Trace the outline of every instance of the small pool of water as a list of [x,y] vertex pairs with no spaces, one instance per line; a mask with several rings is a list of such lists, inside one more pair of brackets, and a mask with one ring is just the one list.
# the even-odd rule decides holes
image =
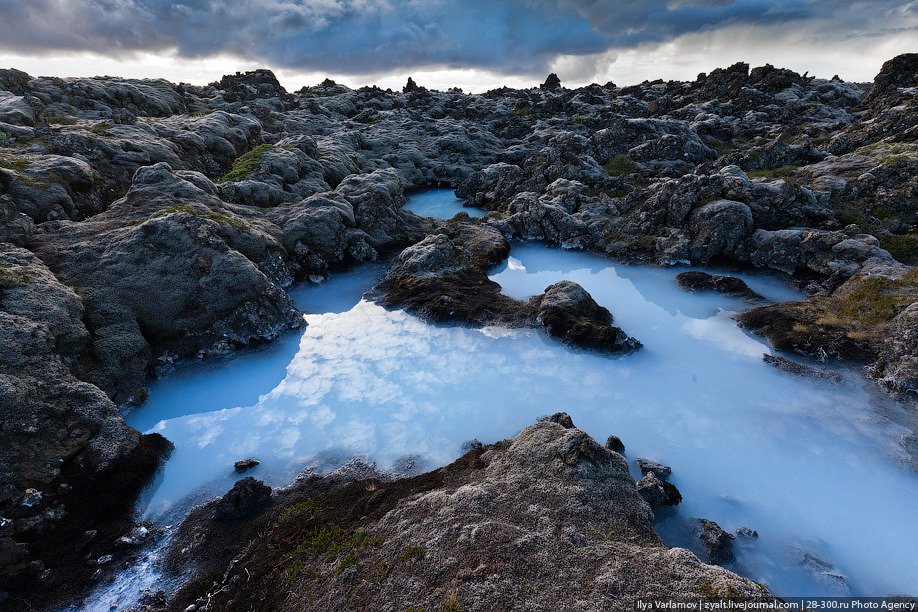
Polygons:
[[[250,456],[262,463],[247,474],[282,487],[304,469],[327,471],[356,456],[377,463],[382,469],[422,471],[443,465],[460,456],[463,443],[474,438],[486,443],[510,437],[542,415],[562,410],[600,442],[612,433],[625,441],[627,458],[646,457],[668,464],[685,501],[675,510],[658,513],[658,529],[668,543],[700,549],[687,527],[698,517],[710,518],[731,531],[743,526],[759,531],[758,540],[736,542],[737,561],[727,567],[767,584],[779,595],[882,594],[911,592],[918,583],[918,529],[918,473],[909,468],[901,440],[911,432],[884,414],[907,420],[907,413],[853,372],[841,370],[842,384],[800,378],[776,370],[761,361],[769,346],[739,329],[731,316],[748,304],[722,295],[683,292],[673,280],[684,269],[619,265],[591,254],[530,244],[514,246],[510,259],[490,274],[509,296],[525,299],[562,278],[579,282],[614,313],[616,324],[645,344],[640,352],[613,358],[570,349],[536,331],[430,325],[402,311],[388,311],[360,297],[384,274],[384,266],[368,266],[292,292],[309,326],[263,349],[239,354],[230,359],[186,363],[151,385],[148,403],[126,415],[131,426],[160,433],[175,443],[176,450],[141,502],[140,512],[146,519],[175,525],[192,505],[223,494],[238,478],[232,462]],[[152,561],[109,588],[104,604],[130,599],[156,573]],[[802,297],[777,278],[741,275],[754,290],[775,301]],[[832,567],[822,572],[813,558]]]
[[420,216],[432,217],[437,219],[446,220],[453,218],[458,212],[466,212],[470,217],[481,218],[485,217],[488,212],[481,209],[463,206],[462,201],[456,197],[454,192],[449,189],[431,189],[410,196],[404,208]]

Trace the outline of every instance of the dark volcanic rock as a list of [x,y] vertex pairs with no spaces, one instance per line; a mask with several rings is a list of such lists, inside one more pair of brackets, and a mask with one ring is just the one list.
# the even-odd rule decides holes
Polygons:
[[741,527],[737,530],[736,535],[743,538],[752,539],[757,539],[759,536],[758,532],[750,528],[746,527]]
[[753,216],[750,207],[744,203],[728,200],[716,200],[697,209],[691,216],[690,225],[693,236],[689,249],[691,260],[704,263],[716,257],[730,256],[734,254],[744,239],[751,233],[753,226]]
[[562,281],[548,287],[543,295],[535,300],[537,307],[537,319],[549,335],[559,339],[566,344],[608,353],[628,352],[641,347],[640,342],[630,337],[619,328],[612,326],[612,314],[605,308],[596,303],[586,290],[576,283],[569,281]]
[[237,482],[221,499],[214,504],[211,517],[216,521],[222,521],[247,518],[263,509],[271,503],[272,489],[263,482],[250,477],[246,477]]
[[863,100],[863,104],[875,110],[888,107],[897,104],[903,99],[904,95],[901,90],[918,87],[918,53],[906,53],[898,56],[884,63],[879,74],[875,78],[873,85]]
[[651,474],[651,473],[662,480],[666,480],[672,473],[672,469],[669,467],[653,461],[641,458],[636,458],[635,463],[643,475]]
[[736,318],[740,325],[749,330],[764,335],[776,349],[799,354],[818,360],[829,358],[842,359],[857,362],[867,362],[875,358],[876,351],[869,339],[858,335],[849,334],[844,326],[832,325],[820,318],[825,313],[807,302],[789,302],[781,304],[754,308],[739,314]]
[[612,435],[607,438],[606,444],[606,448],[620,454],[624,454],[625,447],[621,439],[616,436]]
[[223,76],[218,87],[223,90],[225,99],[230,102],[244,101],[275,98],[285,98],[288,94],[271,71],[266,69],[259,69],[254,71]]
[[454,321],[480,325],[499,323],[511,325],[527,325],[530,315],[527,305],[513,300],[500,292],[500,286],[489,279],[482,268],[474,264],[471,253],[444,234],[436,234],[403,251],[373,294],[380,303],[388,307],[402,306],[426,319],[437,322]]
[[704,519],[698,519],[702,529],[700,537],[708,551],[708,562],[720,565],[734,560],[734,555],[732,551],[732,545],[734,536],[726,532],[716,523],[712,521]]
[[241,460],[234,462],[234,467],[235,471],[240,472],[246,471],[255,467],[261,463],[257,459],[251,458]]
[[682,500],[682,495],[674,485],[664,480],[657,477],[654,472],[648,473],[640,480],[636,484],[639,493],[652,509],[656,509],[665,506],[674,506],[679,504]]
[[544,83],[540,85],[540,89],[545,90],[557,90],[561,88],[561,82],[559,77],[555,73],[551,73],[546,79]]
[[879,359],[873,367],[873,374],[880,384],[897,393],[918,394],[918,303],[912,303],[895,317],[890,324],[887,335],[879,352]]
[[735,297],[750,300],[763,300],[764,298],[754,291],[741,279],[735,277],[696,271],[679,273],[676,277],[676,281],[679,286],[689,291],[714,291]]

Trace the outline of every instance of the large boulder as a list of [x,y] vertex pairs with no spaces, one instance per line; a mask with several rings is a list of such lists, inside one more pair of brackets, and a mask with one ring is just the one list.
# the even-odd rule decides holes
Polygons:
[[570,281],[561,281],[548,287],[540,298],[535,299],[537,306],[537,319],[549,335],[559,339],[566,344],[607,353],[627,352],[641,347],[641,343],[629,336],[619,328],[612,325],[613,317],[607,309],[599,305],[585,289],[578,284]]
[[692,239],[689,249],[691,259],[696,262],[705,263],[718,256],[727,257],[732,256],[745,238],[751,233],[753,226],[753,216],[749,206],[741,202],[726,200],[716,200],[700,207],[692,213],[690,223]]
[[175,173],[164,163],[140,169],[126,198],[104,214],[82,223],[63,222],[44,225],[37,239],[37,253],[54,272],[80,295],[86,307],[86,320],[93,333],[93,345],[86,356],[87,376],[107,391],[125,399],[144,383],[151,357],[190,357],[272,338],[284,330],[301,324],[302,320],[279,284],[289,277],[282,267],[278,270],[273,263],[282,258],[282,247],[257,224],[253,224],[225,209],[223,202]]

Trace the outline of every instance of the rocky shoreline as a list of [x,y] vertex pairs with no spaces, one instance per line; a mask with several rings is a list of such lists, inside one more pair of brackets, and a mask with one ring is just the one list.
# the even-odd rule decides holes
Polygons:
[[[629,87],[593,85],[571,91],[550,78],[542,88],[467,95],[457,91],[350,89],[330,81],[289,94],[269,71],[232,75],[208,86],[175,85],[161,80],[33,78],[17,70],[0,70],[0,331],[5,351],[0,360],[0,597],[16,606],[46,607],[64,603],[88,587],[92,566],[133,530],[129,508],[167,449],[166,441],[127,428],[117,406],[144,403],[146,381],[181,359],[204,357],[271,340],[304,322],[285,291],[295,282],[316,281],[348,266],[401,252],[373,299],[441,322],[535,326],[572,345],[616,353],[640,347],[580,286],[558,283],[526,304],[503,296],[485,272],[505,257],[513,240],[539,240],[562,247],[594,250],[620,260],[742,265],[785,272],[812,297],[803,302],[753,307],[738,320],[783,350],[818,359],[840,359],[868,365],[868,374],[889,392],[910,399],[918,392],[918,230],[918,54],[907,54],[888,61],[872,85],[815,79],[783,69],[736,64],[687,82],[648,82]],[[480,222],[463,215],[442,223],[404,211],[405,193],[435,185],[453,187],[466,204],[491,211]],[[742,287],[696,278],[692,287],[742,293]],[[87,511],[100,496],[114,497],[110,507]]]
[[[186,585],[171,598],[155,593],[141,608],[148,611],[189,609],[354,610],[456,609],[557,610],[634,609],[637,599],[652,597],[771,599],[766,588],[716,566],[704,564],[688,550],[666,547],[652,529],[653,514],[621,455],[598,444],[561,412],[523,430],[513,439],[474,448],[449,466],[415,477],[389,480],[368,466],[349,465],[327,476],[306,476],[290,487],[275,492],[252,478],[241,481],[225,497],[194,510],[171,543],[167,565]],[[703,533],[714,540],[712,555],[723,561],[730,550],[712,534],[717,524],[711,523]]]

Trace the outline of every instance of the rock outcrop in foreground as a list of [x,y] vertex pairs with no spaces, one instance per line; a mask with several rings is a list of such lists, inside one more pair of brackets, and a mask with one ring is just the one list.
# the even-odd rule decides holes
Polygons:
[[704,564],[688,550],[666,547],[652,529],[653,514],[638,492],[624,457],[603,447],[560,415],[523,429],[514,439],[474,449],[451,465],[417,477],[392,481],[339,474],[306,478],[289,489],[275,492],[273,504],[253,506],[247,516],[230,523],[211,518],[226,502],[215,502],[193,512],[172,545],[171,564],[176,573],[194,567],[193,580],[163,608],[180,609],[195,603],[222,610],[475,610],[633,610],[638,597],[720,597],[759,598],[770,596],[762,587],[719,567]]

